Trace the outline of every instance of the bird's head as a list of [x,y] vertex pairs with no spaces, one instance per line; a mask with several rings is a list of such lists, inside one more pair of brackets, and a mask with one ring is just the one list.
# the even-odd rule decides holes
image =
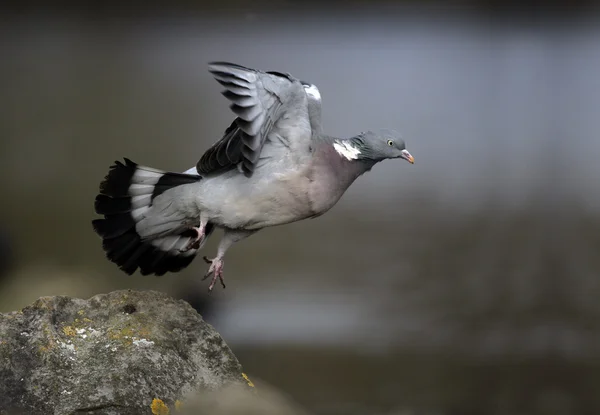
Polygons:
[[371,160],[375,162],[382,161],[386,159],[401,158],[414,165],[414,158],[406,149],[406,144],[398,131],[386,129],[376,131],[369,131],[361,133],[357,136],[350,139],[335,148],[339,153],[353,159]]

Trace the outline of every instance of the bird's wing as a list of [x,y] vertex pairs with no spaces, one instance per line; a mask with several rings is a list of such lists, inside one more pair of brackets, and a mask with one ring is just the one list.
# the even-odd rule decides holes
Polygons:
[[319,90],[317,86],[306,82],[302,82],[308,99],[308,107],[311,124],[312,132],[318,135],[322,133],[321,112],[322,112],[321,107],[321,95]]
[[237,167],[249,178],[255,170],[269,160],[285,158],[286,154],[296,152],[300,154],[309,152],[311,137],[311,126],[308,110],[307,95],[301,82],[290,75],[277,72],[263,72],[231,63],[217,62],[209,65],[209,70],[218,82],[226,88],[222,93],[231,103],[230,107],[237,117],[227,129],[223,137],[204,153],[196,166],[199,174],[209,174]]

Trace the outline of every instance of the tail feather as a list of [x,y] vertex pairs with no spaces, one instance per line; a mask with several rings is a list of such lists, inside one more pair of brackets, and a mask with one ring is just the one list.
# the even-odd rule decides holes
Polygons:
[[98,194],[95,200],[95,211],[100,214],[107,215],[125,213],[129,212],[133,208],[132,203],[132,199],[124,197],[120,198],[112,198],[104,194]]
[[[100,185],[100,192],[96,197],[94,206],[96,213],[104,215],[104,219],[94,219],[92,224],[95,231],[103,240],[102,245],[108,259],[118,265],[120,269],[130,275],[139,268],[142,275],[163,275],[168,272],[176,272],[188,266],[193,260],[199,248],[181,252],[195,234],[191,229],[181,227],[181,219],[170,217],[160,209],[152,209],[154,200],[168,190],[183,185],[195,183],[201,180],[199,175],[166,172],[137,164],[125,158],[125,163],[116,161]],[[159,236],[152,238],[142,237],[136,229],[136,225],[143,219],[148,220],[148,215],[152,216],[152,229],[147,233]],[[206,230],[208,237],[215,228],[209,223]]]
[[106,216],[106,219],[96,219],[92,221],[93,227],[97,234],[104,238],[109,239],[117,237],[122,235],[130,229],[135,227],[135,222],[132,217],[132,216],[127,213],[118,214]]
[[119,161],[115,161],[115,163],[110,169],[108,174],[100,185],[100,193],[114,197],[125,197],[129,196],[128,192],[132,177],[135,172],[137,165],[125,157],[125,166]]

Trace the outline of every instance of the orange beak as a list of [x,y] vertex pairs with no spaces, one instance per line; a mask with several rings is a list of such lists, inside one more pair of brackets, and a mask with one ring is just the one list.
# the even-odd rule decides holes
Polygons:
[[401,155],[400,157],[408,161],[409,163],[414,164],[414,157],[406,150],[402,150]]

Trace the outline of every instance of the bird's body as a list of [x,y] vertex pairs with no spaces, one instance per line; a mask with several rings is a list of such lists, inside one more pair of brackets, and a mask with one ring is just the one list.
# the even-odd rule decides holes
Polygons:
[[249,179],[235,170],[202,179],[193,189],[196,208],[204,210],[216,226],[238,229],[256,230],[266,227],[281,225],[312,217],[320,216],[333,206],[357,177],[369,167],[369,163],[353,163],[339,156],[329,141],[316,142],[306,160],[288,161],[275,170],[258,168]]
[[222,228],[224,232],[216,258],[212,260],[208,275],[212,273],[211,291],[217,278],[222,279],[223,256],[231,245],[263,228],[281,225],[319,216],[331,209],[355,180],[379,161],[388,158],[404,158],[412,162],[412,157],[404,148],[404,143],[394,131],[369,132],[345,139],[334,138],[323,134],[321,124],[321,100],[319,91],[315,86],[278,72],[262,72],[228,63],[211,64],[211,72],[226,89],[223,94],[232,102],[231,108],[238,116],[224,134],[202,157],[196,166],[183,173],[170,173],[139,165],[130,161],[115,164],[102,184],[96,200],[96,211],[106,218],[94,220],[94,228],[103,239],[103,245],[108,257],[130,275],[139,267],[142,273],[161,275],[169,271],[177,271],[188,265],[215,229]]

